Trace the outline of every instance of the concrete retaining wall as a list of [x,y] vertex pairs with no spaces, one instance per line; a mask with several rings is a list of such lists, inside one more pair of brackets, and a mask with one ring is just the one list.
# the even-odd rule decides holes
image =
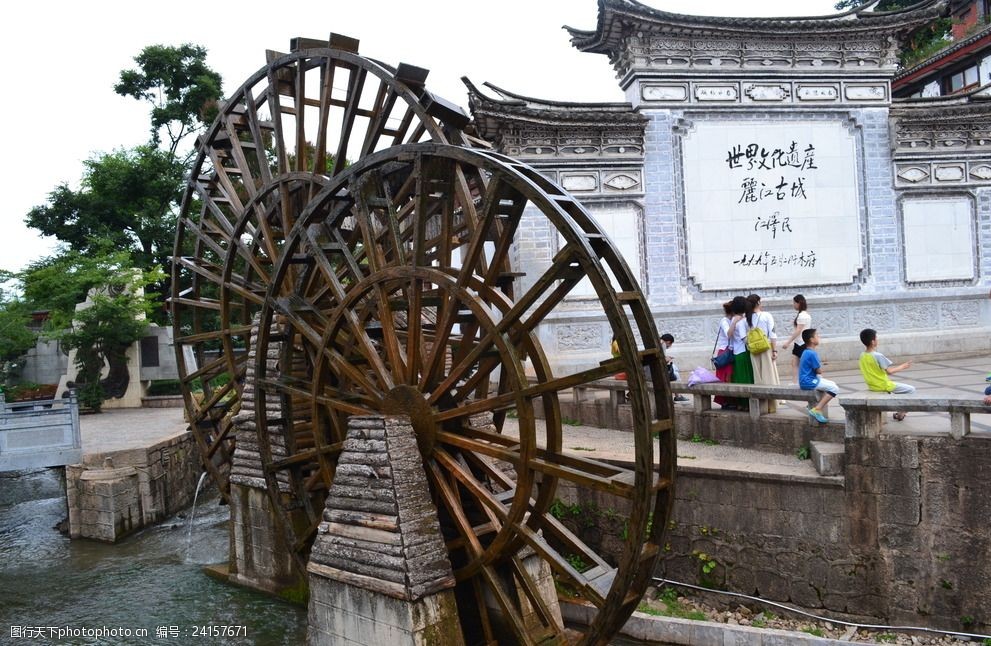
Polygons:
[[[675,505],[658,576],[745,593],[859,619],[986,633],[991,625],[991,591],[985,582],[991,579],[991,499],[986,488],[991,472],[991,439],[970,436],[957,440],[947,435],[923,437],[882,437],[846,439],[845,476],[787,476],[705,469],[686,464],[679,465]],[[607,555],[619,555],[626,530],[624,501],[595,492],[563,487],[558,493],[567,511],[564,519],[581,538]]]
[[89,538],[109,542],[114,542],[139,529],[169,517],[192,503],[201,469],[198,452],[192,434],[188,433],[146,448],[88,456],[86,464],[66,467],[67,498],[69,517],[69,530],[71,538]]

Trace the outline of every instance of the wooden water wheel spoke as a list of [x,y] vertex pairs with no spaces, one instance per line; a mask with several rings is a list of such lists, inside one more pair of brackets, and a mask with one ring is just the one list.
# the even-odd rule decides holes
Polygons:
[[[350,397],[356,397],[379,404],[382,398],[381,384],[377,385],[362,371],[355,365],[353,360],[339,352],[334,352],[328,348],[324,348],[324,355],[329,367],[337,372],[349,382],[358,387],[358,392]],[[331,399],[343,401],[349,397],[342,394],[342,397],[335,397]]]
[[407,314],[408,328],[407,351],[407,369],[405,383],[411,387],[417,384],[424,360],[423,351],[424,346],[421,339],[423,321],[422,302],[422,292],[423,280],[411,276],[409,287],[409,308]]
[[214,340],[218,340],[225,336],[242,336],[250,333],[250,326],[239,326],[237,327],[229,328],[203,332],[196,334],[183,335],[175,338],[176,344],[190,345],[204,341]]
[[[531,483],[529,472],[523,470],[518,472],[518,477],[522,476],[523,482],[518,481],[518,494],[520,499],[524,504],[512,504],[508,506],[487,489],[484,483],[480,481],[467,465],[462,463],[443,447],[439,445],[435,450],[434,454],[437,464],[448,472],[480,506],[479,507],[488,517],[488,522],[498,526],[514,523],[521,520],[526,510],[524,496]],[[500,532],[498,540],[509,541],[510,535]],[[493,543],[488,548],[498,552],[497,544]]]
[[491,566],[483,566],[481,573],[483,578],[496,600],[504,620],[508,619],[511,623],[513,634],[518,639],[517,643],[529,646],[536,644],[521,615],[518,607],[504,587],[501,578]]
[[326,149],[328,137],[330,114],[330,103],[332,95],[336,66],[330,58],[321,64],[321,71],[319,101],[319,113],[315,146],[314,169],[318,171],[327,167],[327,154]]
[[221,355],[205,364],[196,370],[186,375],[184,379],[191,382],[205,376],[209,379],[225,371],[223,369],[228,367],[228,357]]
[[478,611],[484,639],[485,646],[496,646],[497,644],[492,627],[492,623],[486,603],[481,581],[477,578],[471,579],[472,591],[475,601],[475,607]]
[[[438,464],[446,464],[462,485],[473,494],[474,499],[491,511],[501,525],[511,527],[517,537],[521,539],[551,565],[554,570],[564,576],[594,603],[599,607],[605,603],[605,596],[600,589],[593,584],[594,580],[582,575],[566,558],[555,550],[536,532],[511,515],[511,511],[519,508],[516,504],[507,509],[506,505],[474,478],[471,473],[443,454],[438,454]],[[600,565],[595,570],[595,576],[607,575],[607,571],[599,571]],[[581,551],[587,555],[593,551],[586,547]],[[596,560],[611,571],[602,559]]]
[[284,114],[278,89],[280,82],[278,77],[280,72],[278,68],[273,67],[268,69],[268,87],[265,92],[264,97],[269,111],[272,116],[272,120],[277,170],[279,174],[284,174],[289,171],[288,150],[285,139],[283,120]]
[[238,129],[233,121],[228,121],[225,127],[230,144],[230,154],[232,155],[235,167],[239,169],[241,174],[241,183],[249,200],[255,197],[259,183],[255,176],[244,150],[245,143],[241,139],[241,135],[244,131]]
[[234,210],[239,211],[243,209],[241,198],[228,172],[230,169],[224,166],[223,161],[219,156],[217,149],[211,149],[210,154],[210,158],[213,164],[214,180],[218,183],[222,194]]
[[478,536],[485,533],[478,530],[467,517],[461,500],[455,488],[448,480],[444,473],[434,461],[428,461],[425,465],[427,478],[439,500],[454,524],[462,540],[461,544],[465,549],[472,560],[473,565],[468,568],[454,571],[455,577],[464,580],[475,574],[480,566],[479,559],[485,550]]
[[386,84],[380,84],[371,110],[370,121],[360,152],[360,157],[365,157],[374,152],[381,136],[385,128],[388,117],[398,97]]
[[[247,83],[243,87],[243,104],[246,111],[246,119],[256,155],[257,166],[262,184],[268,184],[272,178],[271,171],[265,149],[265,138],[262,132],[262,127],[257,110],[258,105],[253,96],[251,87]],[[266,126],[266,130],[271,129]]]
[[559,639],[564,639],[564,627],[557,620],[540,591],[539,587],[527,570],[523,561],[518,555],[514,555],[510,561],[513,576],[519,583],[528,603],[536,612],[541,622],[547,629],[547,633]]
[[[438,413],[437,417],[438,421],[443,421],[465,417],[489,411],[504,411],[512,408],[517,395],[530,399],[539,396],[569,391],[575,387],[593,382],[624,370],[625,364],[622,358],[601,362],[599,367],[562,377],[554,378],[530,385],[518,393],[506,393],[482,399],[471,400],[458,406]],[[465,391],[463,396],[456,399],[462,400],[470,393]]]

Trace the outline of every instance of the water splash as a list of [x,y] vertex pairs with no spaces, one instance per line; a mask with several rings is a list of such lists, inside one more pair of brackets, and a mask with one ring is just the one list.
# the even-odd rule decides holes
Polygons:
[[194,493],[194,499],[190,514],[187,531],[187,541],[186,558],[189,559],[191,548],[191,542],[193,526],[195,518],[197,501],[200,490],[207,475],[205,470],[201,474]]

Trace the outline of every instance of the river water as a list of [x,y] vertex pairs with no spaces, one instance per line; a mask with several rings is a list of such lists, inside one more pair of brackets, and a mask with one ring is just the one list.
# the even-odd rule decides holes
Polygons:
[[[306,610],[265,595],[218,581],[203,573],[202,565],[228,561],[228,507],[218,505],[217,495],[201,495],[188,542],[187,512],[112,545],[86,540],[71,541],[53,527],[67,516],[59,471],[46,470],[0,477],[0,644],[213,644],[292,645],[305,643]],[[224,630],[241,633],[233,637],[219,637]],[[105,637],[95,637],[96,629],[109,629]],[[62,639],[48,628],[62,629]],[[43,637],[35,637],[41,627]]]

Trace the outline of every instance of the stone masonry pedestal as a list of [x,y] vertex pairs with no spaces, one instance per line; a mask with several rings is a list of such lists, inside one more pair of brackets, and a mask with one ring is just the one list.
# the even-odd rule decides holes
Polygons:
[[407,417],[351,417],[348,432],[308,566],[310,591],[308,643],[312,646],[363,646],[464,645],[453,590],[455,582],[430,495],[414,430]]

